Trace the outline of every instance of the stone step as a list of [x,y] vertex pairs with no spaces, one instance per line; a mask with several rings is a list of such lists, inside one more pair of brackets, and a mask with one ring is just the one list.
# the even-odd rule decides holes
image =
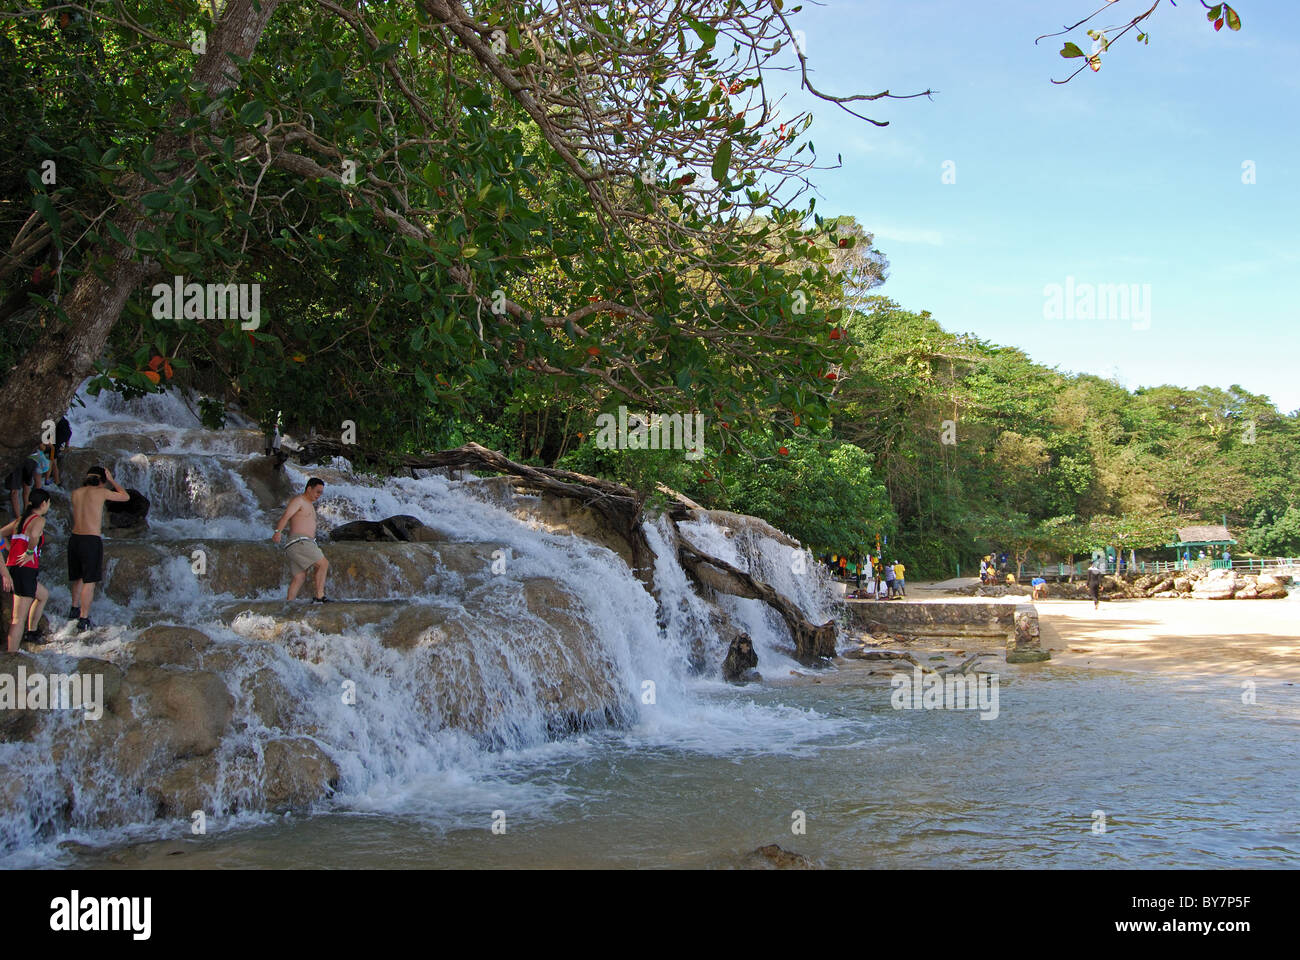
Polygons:
[[[286,590],[291,574],[285,550],[267,541],[197,540],[159,541],[143,540],[114,540],[106,543],[106,593],[119,604],[173,608],[178,601],[175,590],[187,597],[195,584],[203,594],[228,594],[237,598],[254,598]],[[328,595],[351,599],[383,599],[462,590],[492,576],[493,552],[504,548],[498,543],[376,543],[348,542],[321,545],[330,566],[326,589]],[[60,552],[55,552],[46,565],[59,580],[66,568],[58,564]],[[310,596],[309,583],[303,589]]]

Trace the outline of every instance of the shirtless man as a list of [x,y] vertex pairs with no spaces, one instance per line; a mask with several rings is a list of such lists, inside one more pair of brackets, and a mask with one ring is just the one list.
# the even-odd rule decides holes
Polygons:
[[68,619],[77,618],[80,632],[92,629],[89,613],[96,584],[103,580],[103,552],[102,523],[105,502],[129,502],[130,496],[115,480],[110,472],[100,465],[88,469],[82,486],[71,493],[70,499],[73,522],[72,534],[69,540],[67,554],[72,607],[68,614]]
[[315,603],[331,602],[324,592],[324,587],[329,565],[315,540],[317,520],[314,504],[323,494],[324,481],[313,477],[307,482],[304,493],[294,496],[277,522],[272,539],[277,545],[287,524],[290,535],[285,547],[293,573],[287,592],[287,601],[293,601],[305,580],[308,570],[314,566]]

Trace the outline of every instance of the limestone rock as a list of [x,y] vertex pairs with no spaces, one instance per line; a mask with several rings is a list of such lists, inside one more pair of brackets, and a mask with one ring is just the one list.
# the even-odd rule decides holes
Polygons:
[[338,768],[315,742],[307,738],[286,738],[265,743],[263,788],[266,807],[274,812],[281,812],[287,809],[303,809],[322,797],[330,794],[337,785],[340,775]]
[[1235,573],[1230,570],[1215,569],[1210,571],[1208,576],[1196,582],[1192,592],[1193,597],[1199,599],[1231,599],[1238,586],[1238,581]]
[[732,640],[722,669],[724,680],[735,683],[743,683],[753,679],[752,673],[758,664],[758,656],[748,635],[742,634]]
[[232,716],[234,700],[221,677],[214,673],[203,671],[181,672],[164,671],[150,691],[153,716],[164,718],[169,722],[166,732],[167,744],[173,755],[180,757],[205,755],[215,750]]
[[148,530],[147,517],[151,502],[140,491],[133,488],[126,488],[130,498],[127,502],[107,502],[104,520],[105,532],[110,536],[129,538],[141,535]]
[[330,531],[330,540],[334,542],[355,541],[378,542],[429,542],[446,539],[425,526],[415,517],[407,515],[398,515],[381,521],[357,520],[339,526]]
[[[40,725],[41,711],[16,708],[20,681],[25,682],[26,678],[40,671],[41,667],[36,659],[22,652],[14,653],[0,652],[0,683],[4,687],[6,695],[14,698],[13,702],[0,704],[0,742],[26,741],[32,736]],[[21,674],[20,667],[25,669]]]
[[75,672],[84,676],[102,675],[103,680],[104,709],[115,714],[129,716],[129,703],[123,691],[123,672],[116,664],[95,658],[82,658],[76,663]]
[[144,630],[128,648],[134,662],[162,665],[196,666],[201,663],[203,656],[212,646],[212,641],[201,631],[183,626],[157,625]]
[[1261,599],[1278,599],[1285,598],[1288,594],[1287,588],[1278,578],[1267,574],[1260,574],[1256,581],[1257,597]]
[[809,858],[796,852],[786,850],[775,844],[769,844],[758,848],[750,855],[758,861],[759,866],[771,869],[817,869],[817,865]]

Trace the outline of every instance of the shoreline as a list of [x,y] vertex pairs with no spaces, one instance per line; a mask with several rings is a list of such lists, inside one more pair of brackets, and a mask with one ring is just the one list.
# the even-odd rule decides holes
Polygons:
[[[1044,599],[1033,603],[1039,614],[1041,645],[1053,655],[1050,663],[1157,674],[1265,679],[1300,684],[1300,602],[1293,600],[1216,600],[1185,598],[1104,599],[1096,611],[1088,600]],[[946,591],[946,584],[908,584],[911,601],[961,600]],[[963,638],[953,646],[976,650],[998,648],[998,644]],[[927,649],[929,645],[913,644],[908,649]]]

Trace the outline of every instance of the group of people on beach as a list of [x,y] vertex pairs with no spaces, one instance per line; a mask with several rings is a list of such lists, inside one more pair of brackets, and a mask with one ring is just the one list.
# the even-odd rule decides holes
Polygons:
[[[897,560],[886,562],[883,556],[850,557],[846,555],[830,554],[823,558],[833,576],[854,583],[853,598],[873,597],[883,599],[906,596],[905,565]],[[866,580],[866,589],[862,586]]]

